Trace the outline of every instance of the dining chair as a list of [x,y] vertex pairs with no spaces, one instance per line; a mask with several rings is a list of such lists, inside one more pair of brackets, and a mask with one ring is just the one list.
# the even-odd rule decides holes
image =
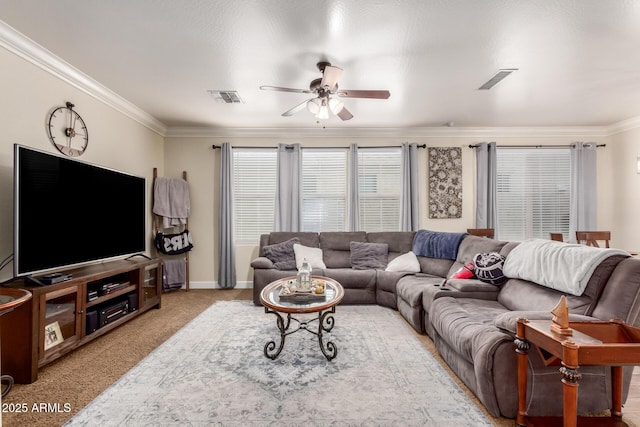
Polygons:
[[467,228],[467,233],[477,236],[490,238],[494,239],[494,229],[492,228],[469,228],[468,230]]
[[561,233],[550,233],[550,240],[562,242],[564,241],[563,234]]
[[578,243],[582,244],[586,244],[587,246],[600,247],[597,241],[604,241],[605,247],[610,248],[609,243],[611,236],[610,231],[576,231],[576,239]]

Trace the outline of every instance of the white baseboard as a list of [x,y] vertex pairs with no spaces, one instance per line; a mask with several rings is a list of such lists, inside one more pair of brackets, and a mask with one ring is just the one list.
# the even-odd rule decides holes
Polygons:
[[[217,281],[190,281],[190,289],[223,289],[219,286]],[[238,282],[237,281],[235,289],[253,289],[252,282],[248,281]],[[182,289],[185,289],[184,285]]]

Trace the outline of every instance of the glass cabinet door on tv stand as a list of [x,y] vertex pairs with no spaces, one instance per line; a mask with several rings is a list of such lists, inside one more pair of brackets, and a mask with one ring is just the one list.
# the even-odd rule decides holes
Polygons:
[[152,265],[144,268],[143,284],[142,289],[142,305],[153,304],[157,303],[159,294],[158,292],[160,288],[159,284],[161,283],[162,267],[159,265]]
[[40,360],[46,360],[52,357],[57,353],[72,345],[80,338],[81,314],[80,294],[78,286],[71,286],[41,294],[40,315],[41,323],[40,327],[39,348]]

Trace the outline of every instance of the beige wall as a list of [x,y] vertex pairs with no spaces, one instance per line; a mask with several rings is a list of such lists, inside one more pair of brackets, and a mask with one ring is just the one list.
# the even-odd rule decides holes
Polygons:
[[[76,109],[86,122],[90,134],[88,150],[81,156],[82,160],[146,177],[148,193],[150,195],[152,172],[153,167],[158,167],[163,171],[164,153],[163,139],[160,135],[49,73],[0,47],[0,62],[3,76],[0,80],[0,127],[2,134],[0,141],[0,260],[13,253],[13,145],[16,143],[54,153],[58,153],[47,137],[45,124],[52,109],[69,101],[76,105]],[[96,224],[96,237],[101,233],[107,234],[114,224]],[[12,277],[12,264],[0,271],[0,281]],[[67,224],[52,224],[52,227],[66,227],[73,231],[73,222]],[[46,221],[47,208],[43,207],[42,212],[37,213]],[[150,214],[148,218],[149,237],[151,233]]]
[[[302,143],[304,147],[323,146],[346,146],[355,142],[361,146],[398,145],[407,141],[429,146],[462,147],[463,159],[463,209],[461,219],[429,219],[427,213],[427,152],[423,149],[419,150],[420,160],[420,195],[420,227],[438,231],[460,231],[474,226],[475,214],[475,155],[469,144],[490,140],[495,141],[500,145],[519,144],[546,145],[568,144],[574,141],[588,141],[608,145],[598,149],[598,167],[599,227],[607,229],[612,228],[611,205],[612,201],[610,169],[612,145],[605,137],[559,136],[529,137],[496,137],[492,138],[471,136],[397,137],[326,137],[310,134],[309,136],[289,137],[268,136],[264,137],[165,137],[165,168],[168,174],[178,175],[184,170],[188,171],[192,202],[192,215],[189,226],[196,246],[190,257],[192,287],[211,287],[217,282],[218,202],[219,189],[218,184],[219,150],[213,150],[211,146],[229,142],[234,146],[261,146],[274,147],[279,143]],[[257,245],[236,247],[236,266],[239,286],[244,286],[252,280],[251,260],[257,256]]]
[[623,248],[631,251],[640,252],[640,224],[638,219],[640,211],[640,175],[637,170],[637,159],[640,154],[640,129],[636,129],[618,133],[612,137],[612,153],[605,168],[611,172],[611,185],[603,190],[598,194],[607,193],[606,198],[599,203],[600,211],[605,211],[609,213],[613,244],[617,247]]

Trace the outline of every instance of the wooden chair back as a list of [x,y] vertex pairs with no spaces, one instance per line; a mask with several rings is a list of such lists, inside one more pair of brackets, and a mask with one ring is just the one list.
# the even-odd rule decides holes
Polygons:
[[611,234],[610,231],[576,231],[576,238],[578,243],[582,244],[586,244],[587,246],[600,247],[597,241],[603,241],[606,248],[610,248],[609,243]]
[[564,241],[562,233],[550,233],[550,240],[563,242]]
[[467,233],[477,236],[490,238],[494,239],[494,229],[492,228],[469,228],[468,230],[467,228]]

